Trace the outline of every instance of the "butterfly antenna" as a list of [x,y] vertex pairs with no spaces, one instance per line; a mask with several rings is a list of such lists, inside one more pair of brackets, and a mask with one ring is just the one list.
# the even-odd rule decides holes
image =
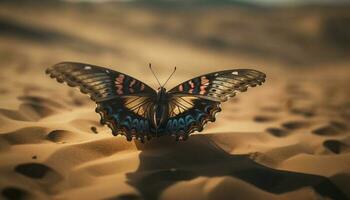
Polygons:
[[176,66],[175,65],[174,70],[166,81],[163,85],[162,87],[164,87],[166,84],[170,79],[172,77],[176,70]]
[[151,63],[149,63],[149,67],[152,73],[156,79],[160,87],[161,87],[161,85],[153,70],[151,66]]

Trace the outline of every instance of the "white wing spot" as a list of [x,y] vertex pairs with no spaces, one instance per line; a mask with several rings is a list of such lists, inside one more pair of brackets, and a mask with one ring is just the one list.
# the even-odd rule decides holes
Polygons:
[[234,75],[238,75],[238,73],[239,72],[235,71],[231,73]]
[[220,74],[216,73],[215,72],[214,76],[218,76]]
[[106,70],[106,73],[109,73],[109,70]]
[[86,70],[90,70],[91,68],[91,66],[85,66],[84,69]]

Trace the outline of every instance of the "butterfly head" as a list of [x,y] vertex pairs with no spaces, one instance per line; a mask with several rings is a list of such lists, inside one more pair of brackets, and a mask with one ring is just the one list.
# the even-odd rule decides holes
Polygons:
[[158,87],[157,92],[160,93],[165,93],[166,92],[166,88],[164,87]]
[[157,101],[159,102],[163,102],[166,98],[166,88],[164,87],[159,87],[157,91]]

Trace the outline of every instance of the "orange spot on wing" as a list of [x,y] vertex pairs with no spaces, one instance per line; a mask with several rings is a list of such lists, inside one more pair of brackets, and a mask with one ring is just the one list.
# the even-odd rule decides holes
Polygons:
[[207,83],[209,83],[209,79],[206,78],[206,76],[202,76],[201,79],[201,84],[204,85]]
[[137,80],[133,79],[130,84],[129,87],[131,87],[137,82],[135,81]]
[[203,85],[205,86],[201,86],[200,89],[200,94],[202,95],[206,93],[206,87],[208,86]]
[[116,93],[117,91],[117,94],[121,94],[119,95],[123,94],[122,88],[123,90],[123,85],[116,85],[117,89]]
[[182,93],[183,89],[183,85],[182,84],[178,86],[180,87],[178,88],[180,92],[181,91]]
[[191,81],[189,81],[190,87],[193,88],[194,88],[194,83]]
[[123,83],[125,76],[123,74],[119,74],[119,75],[116,79],[117,82],[121,84]]

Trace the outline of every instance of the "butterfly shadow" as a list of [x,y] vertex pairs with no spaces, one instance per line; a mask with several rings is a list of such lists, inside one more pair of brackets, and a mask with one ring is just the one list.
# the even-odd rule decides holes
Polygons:
[[253,185],[260,189],[271,193],[278,194],[293,191],[305,187],[312,187],[317,194],[335,199],[346,199],[346,197],[330,180],[325,177],[314,175],[273,169],[257,163],[250,159],[248,155],[231,155],[219,147],[205,134],[192,135],[188,141],[184,142],[177,142],[172,138],[163,137],[152,140],[144,144],[136,142],[137,148],[142,151],[139,156],[140,162],[138,169],[136,171],[127,174],[127,183],[137,189],[142,197],[132,196],[122,196],[116,199],[140,199],[153,200],[158,199],[161,193],[170,186],[180,181],[192,180],[198,177],[216,177],[229,176],[236,178]]

